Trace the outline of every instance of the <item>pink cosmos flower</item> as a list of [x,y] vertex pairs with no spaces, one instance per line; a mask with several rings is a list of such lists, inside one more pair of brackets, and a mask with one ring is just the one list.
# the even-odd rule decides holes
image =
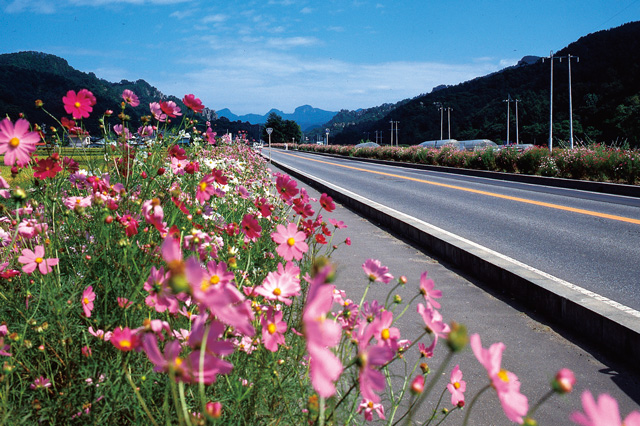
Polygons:
[[252,241],[256,241],[260,236],[262,229],[254,215],[249,214],[245,214],[242,220],[241,224],[241,228],[245,235],[248,240]]
[[37,267],[42,275],[52,272],[52,267],[58,264],[59,260],[58,258],[44,258],[45,251],[43,246],[40,245],[35,247],[35,252],[28,249],[23,249],[22,254],[17,261],[25,265],[22,268],[23,272],[29,274],[33,272]]
[[447,388],[451,394],[451,401],[452,405],[461,407],[464,406],[464,393],[466,390],[466,381],[462,380],[463,375],[459,368],[459,365],[456,365],[452,371],[450,377],[450,382],[447,386]]
[[13,355],[7,351],[10,349],[10,345],[9,344],[5,344],[3,336],[0,336],[0,356],[5,356],[10,357]]
[[23,166],[29,163],[31,155],[36,149],[36,145],[40,140],[40,135],[36,132],[30,131],[30,125],[28,121],[24,119],[18,119],[14,125],[7,117],[0,122],[0,154],[4,154],[4,164],[8,166],[13,166],[16,162],[18,166]]
[[285,345],[285,339],[284,334],[287,330],[287,324],[284,320],[282,322],[283,312],[281,311],[276,312],[273,307],[270,306],[266,314],[262,316],[261,320],[262,330],[262,340],[266,349],[272,352],[276,352],[278,349],[278,345]]
[[123,297],[117,297],[117,300],[118,306],[124,309],[127,309],[133,305],[133,302]]
[[372,334],[377,340],[379,346],[388,346],[392,351],[396,352],[398,348],[398,341],[400,338],[400,332],[398,328],[391,326],[393,322],[393,312],[389,311],[384,311],[379,317],[371,323],[371,330]]
[[117,125],[113,126],[113,131],[119,136],[124,134],[124,138],[128,140],[132,138],[132,135],[130,131],[127,127],[123,127],[122,123]]
[[205,134],[205,138],[208,142],[209,144],[213,145],[216,143],[216,139],[217,133],[212,131],[213,130],[209,127],[208,127]]
[[527,397],[520,393],[520,383],[516,375],[508,371],[501,368],[502,354],[506,346],[501,342],[493,344],[486,350],[482,346],[480,337],[477,333],[470,336],[470,344],[475,356],[478,360],[485,368],[491,381],[491,385],[496,391],[506,416],[512,421],[521,424],[524,422],[523,417],[528,413],[528,402]]
[[122,97],[126,103],[127,103],[133,107],[137,107],[140,104],[138,96],[132,91],[128,89],[125,89],[122,94]]
[[125,228],[125,234],[129,237],[135,236],[138,232],[139,221],[137,217],[135,217],[130,214],[126,214],[122,216],[118,215],[118,220]]
[[272,233],[271,236],[274,242],[278,244],[276,250],[279,255],[283,257],[286,261],[290,261],[294,259],[301,260],[303,256],[308,250],[308,246],[306,242],[306,234],[298,229],[295,223],[289,223],[286,228],[282,225],[277,225],[276,232]]
[[91,196],[83,197],[75,196],[63,198],[63,204],[71,210],[75,209],[77,207],[87,207],[91,206]]
[[6,180],[2,177],[0,175],[0,188],[4,188],[0,191],[0,197],[7,199],[11,196],[9,191],[5,190],[10,187],[10,186]]
[[112,332],[112,335],[110,341],[116,348],[124,352],[127,352],[138,348],[140,344],[138,336],[135,331],[130,329],[127,327],[123,328],[119,327]]
[[204,106],[199,98],[194,98],[196,97],[192,94],[186,94],[182,100],[186,107],[192,110],[197,113],[201,113],[203,111],[204,107]]
[[106,332],[100,329],[96,330],[94,330],[91,326],[88,328],[88,332],[99,339],[105,341],[110,341],[111,337],[113,333],[109,331]]
[[216,188],[214,184],[215,180],[215,176],[210,174],[203,177],[197,187],[196,194],[196,200],[201,204],[205,204],[216,192]]
[[139,136],[144,137],[152,136],[154,132],[154,130],[153,126],[149,125],[145,126],[142,126],[137,129],[137,132]]
[[329,264],[319,271],[310,284],[308,291],[307,300],[303,312],[304,335],[310,360],[310,373],[312,385],[319,396],[327,398],[335,394],[336,390],[334,383],[340,376],[343,370],[340,360],[329,348],[336,346],[339,342],[341,337],[341,325],[327,318],[327,314],[331,309],[333,302],[333,291],[335,287],[327,283],[327,278],[333,269]]
[[181,160],[175,157],[174,156],[171,160],[171,164],[170,164],[172,171],[175,175],[183,175],[186,173],[185,168],[189,163],[185,160]]
[[269,272],[262,285],[255,288],[254,292],[270,300],[274,300],[279,301],[289,306],[293,302],[288,298],[299,295],[301,287],[299,282],[291,272],[292,270],[296,270],[299,274],[299,269],[289,262],[285,268],[279,263],[277,272]]
[[153,102],[149,104],[150,110],[155,119],[161,122],[165,122],[167,118],[167,116],[164,112],[163,114],[160,104],[156,102]]
[[362,397],[376,403],[380,402],[380,398],[376,391],[382,391],[385,387],[385,375],[376,368],[385,364],[393,358],[395,353],[392,349],[386,346],[377,346],[371,344],[374,330],[371,324],[361,321],[360,325],[357,331],[358,351],[359,379],[359,386]]
[[442,292],[439,290],[435,290],[434,287],[435,285],[433,280],[427,278],[428,271],[426,271],[421,274],[420,281],[420,293],[424,296],[426,301],[432,305],[437,309],[440,309],[441,305],[435,299],[442,297]]
[[34,390],[39,389],[48,388],[52,386],[51,381],[43,376],[39,376],[30,386],[30,389]]
[[373,412],[375,411],[380,419],[385,420],[384,409],[383,405],[379,403],[375,403],[372,401],[365,399],[363,399],[358,408],[357,414],[363,413],[364,417],[366,421],[373,421]]
[[572,413],[570,419],[575,423],[585,426],[640,426],[640,412],[632,411],[622,422],[619,410],[618,403],[614,398],[607,394],[601,394],[596,404],[593,395],[588,391],[584,391],[581,398],[584,413],[578,412]]
[[74,119],[88,118],[93,109],[92,108],[96,103],[96,99],[92,93],[86,89],[82,89],[77,94],[72,90],[68,91],[66,96],[63,97],[64,108],[67,113],[72,115]]
[[94,308],[94,303],[96,296],[93,290],[92,286],[88,286],[83,292],[81,301],[84,315],[88,318],[91,317],[91,313]]
[[394,277],[388,271],[388,267],[382,266],[380,260],[368,259],[362,266],[365,273],[369,278],[370,282],[382,282],[386,284],[390,282]]

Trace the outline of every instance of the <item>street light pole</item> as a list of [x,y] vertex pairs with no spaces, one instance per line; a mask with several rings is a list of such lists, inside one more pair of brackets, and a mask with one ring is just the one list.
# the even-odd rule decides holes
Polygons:
[[394,121],[390,121],[391,126],[390,141],[390,145],[393,146],[393,135],[394,127],[393,129]]
[[508,94],[508,98],[502,101],[507,103],[507,117],[506,140],[506,144],[509,145],[510,141],[510,105],[511,101],[510,94]]
[[447,107],[448,117],[448,138],[450,141],[451,137],[450,118],[450,113],[453,109],[449,107]]
[[444,110],[443,106],[441,102],[434,102],[433,104],[438,107],[441,117],[441,127],[440,140],[443,140],[443,114]]
[[514,99],[515,103],[516,119],[516,144],[519,145],[519,134],[518,115],[518,104],[519,100],[518,99]]
[[274,128],[266,128],[267,134],[268,132],[269,142],[269,161],[271,164],[271,136],[273,129]]
[[328,147],[329,141],[329,135],[330,129],[328,128],[325,129],[326,137],[326,144]]

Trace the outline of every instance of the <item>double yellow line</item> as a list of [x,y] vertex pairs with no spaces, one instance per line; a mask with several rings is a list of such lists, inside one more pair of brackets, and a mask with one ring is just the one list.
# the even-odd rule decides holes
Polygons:
[[358,171],[423,183],[435,186],[447,188],[508,200],[534,205],[596,217],[630,223],[640,225],[640,219],[636,219],[581,209],[555,204],[495,193],[491,192],[472,189],[459,186],[440,183],[427,180],[404,176],[395,174],[370,170],[352,166],[338,164],[310,158],[288,153],[283,154],[305,160]]

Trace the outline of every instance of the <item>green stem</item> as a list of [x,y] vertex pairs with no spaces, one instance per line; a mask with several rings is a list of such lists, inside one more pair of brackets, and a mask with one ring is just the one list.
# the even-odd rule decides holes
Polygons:
[[147,415],[149,419],[154,426],[159,426],[157,422],[156,422],[146,404],[139,391],[135,385],[133,381],[129,371],[126,371],[126,375],[127,379],[131,386],[138,400],[144,411]]
[[439,406],[441,402],[443,397],[445,394],[447,390],[447,388],[445,387],[442,392],[438,401],[433,411],[433,413],[430,419],[426,422],[425,426],[427,426],[436,418],[436,414]]
[[555,392],[554,390],[550,390],[538,400],[536,404],[531,408],[527,414],[527,417],[533,417],[534,414],[540,406],[548,400]]
[[490,383],[489,385],[487,385],[478,392],[474,397],[469,405],[467,412],[464,419],[463,426],[466,426],[472,409],[479,396],[491,387]]

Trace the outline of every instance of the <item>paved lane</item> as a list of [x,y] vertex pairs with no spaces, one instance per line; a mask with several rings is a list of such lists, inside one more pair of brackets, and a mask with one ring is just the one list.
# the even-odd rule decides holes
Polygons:
[[571,283],[595,292],[640,311],[640,200],[631,198],[487,179],[395,167],[300,153],[273,150],[273,159],[425,221]]

